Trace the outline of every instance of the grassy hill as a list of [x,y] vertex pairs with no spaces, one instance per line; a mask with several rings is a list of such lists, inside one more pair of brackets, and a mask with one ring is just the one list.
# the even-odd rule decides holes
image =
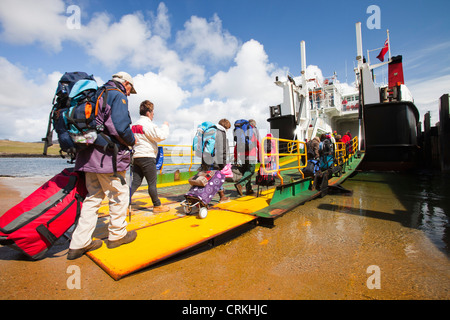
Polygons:
[[[43,151],[44,143],[37,142],[35,143],[24,142],[5,140],[0,140],[0,156],[43,156]],[[58,143],[48,148],[47,154],[51,156],[59,156],[59,151],[60,149]]]

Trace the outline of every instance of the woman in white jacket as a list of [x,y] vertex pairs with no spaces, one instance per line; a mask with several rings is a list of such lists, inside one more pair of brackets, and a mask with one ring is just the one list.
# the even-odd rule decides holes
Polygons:
[[131,196],[141,184],[144,176],[148,184],[148,191],[153,203],[153,213],[165,212],[169,210],[168,206],[163,206],[158,196],[156,184],[157,180],[156,159],[158,151],[158,143],[166,139],[169,134],[169,125],[166,121],[160,128],[152,122],[154,114],[154,106],[152,102],[145,100],[140,105],[140,119],[132,126],[132,130],[135,136],[136,142],[134,146],[133,165],[133,179],[131,189]]

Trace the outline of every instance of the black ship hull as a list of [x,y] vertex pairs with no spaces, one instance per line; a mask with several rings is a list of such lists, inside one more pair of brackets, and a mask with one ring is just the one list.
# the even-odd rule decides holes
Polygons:
[[411,102],[405,102],[394,102],[370,104],[364,106],[364,113],[365,151],[366,155],[362,167],[365,170],[408,170],[416,167],[418,163],[419,149],[418,145],[419,119],[419,113],[415,105]]

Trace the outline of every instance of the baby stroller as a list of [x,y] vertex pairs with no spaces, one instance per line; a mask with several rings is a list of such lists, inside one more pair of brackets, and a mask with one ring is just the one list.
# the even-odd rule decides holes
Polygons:
[[225,181],[225,175],[220,171],[208,171],[206,172],[200,172],[189,180],[189,182],[192,186],[189,191],[185,195],[185,200],[181,202],[181,206],[182,206],[186,214],[191,214],[194,207],[198,208],[199,217],[202,219],[206,218],[208,211],[208,205],[217,192],[219,191]]

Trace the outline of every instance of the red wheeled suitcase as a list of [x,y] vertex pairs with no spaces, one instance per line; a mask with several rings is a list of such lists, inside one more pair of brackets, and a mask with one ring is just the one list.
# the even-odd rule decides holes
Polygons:
[[35,260],[43,258],[48,250],[76,221],[80,213],[83,200],[87,193],[84,178],[81,173],[73,172],[73,169],[64,169],[63,171],[52,178],[26,198],[21,202],[6,212],[0,218],[0,244],[9,246],[22,252],[31,258]]

